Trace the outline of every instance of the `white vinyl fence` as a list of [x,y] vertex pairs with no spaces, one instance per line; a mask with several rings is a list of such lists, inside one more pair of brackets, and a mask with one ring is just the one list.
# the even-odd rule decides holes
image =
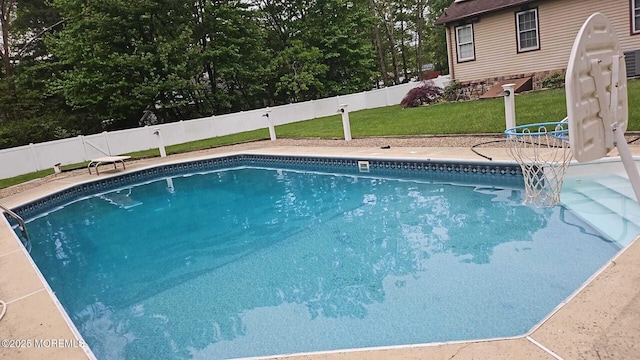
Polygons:
[[[341,104],[348,104],[349,112],[398,104],[409,90],[421,84],[419,81],[405,84],[354,94],[279,106],[270,108],[269,118],[265,117],[268,109],[263,109],[177,122],[148,127],[143,127],[65,139],[0,150],[0,178],[6,178],[50,168],[57,164],[64,165],[78,163],[105,156],[158,148],[160,139],[154,132],[159,128],[163,145],[168,146],[198,140],[254,130],[268,127],[268,119],[272,120],[275,126],[337,114]],[[441,87],[448,85],[449,77],[439,77],[433,80]]]

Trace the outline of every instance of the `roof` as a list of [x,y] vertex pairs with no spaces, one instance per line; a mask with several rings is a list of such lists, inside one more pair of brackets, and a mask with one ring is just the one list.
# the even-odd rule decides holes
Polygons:
[[536,0],[464,0],[460,1],[454,2],[445,10],[443,14],[436,22],[436,24],[440,25],[491,12],[528,3],[535,1]]

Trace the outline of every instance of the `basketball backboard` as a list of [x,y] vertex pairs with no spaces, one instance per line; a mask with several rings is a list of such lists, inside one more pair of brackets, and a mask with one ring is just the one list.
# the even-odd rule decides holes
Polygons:
[[615,147],[613,129],[622,132],[626,131],[628,119],[626,68],[620,45],[612,25],[608,19],[600,13],[595,13],[588,18],[578,33],[570,55],[565,80],[567,112],[569,124],[569,140],[574,159],[580,162],[596,160],[608,154]]

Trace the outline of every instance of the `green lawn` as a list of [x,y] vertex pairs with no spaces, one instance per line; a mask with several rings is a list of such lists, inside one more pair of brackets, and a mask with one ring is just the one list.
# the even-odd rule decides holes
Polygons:
[[[403,109],[398,105],[351,112],[350,117],[351,128],[353,137],[447,134],[502,133],[505,129],[504,102],[502,98],[484,100],[444,103],[414,108]],[[541,122],[560,121],[566,116],[565,89],[555,89],[517,95],[515,101],[517,125]],[[343,138],[341,115],[337,114],[332,116],[278,126],[275,132],[279,138]],[[168,154],[185,152],[250,141],[270,138],[267,129],[258,130],[170,146],[166,148]],[[628,80],[629,122],[628,131],[640,131],[640,80]],[[54,170],[45,170],[38,172],[0,180],[0,189],[52,174]],[[159,156],[157,148],[128,154],[135,158]],[[84,167],[88,163],[81,163],[62,167],[66,169]]]
[[[227,145],[260,140],[269,139],[269,132],[267,128],[223,136],[180,144],[165,147],[167,154],[173,154],[205,149]],[[134,158],[138,158],[160,156],[158,148],[126,154]]]
[[[494,133],[502,133],[505,129],[504,100],[500,98],[486,100],[443,103],[415,108],[402,109],[397,105],[380,108],[357,111],[350,113],[351,128],[353,137],[408,135],[451,134]],[[554,89],[517,95],[515,99],[516,121],[518,125],[531,123],[561,121],[566,115],[565,89]],[[283,125],[276,127],[277,137],[304,137],[343,138],[341,116],[339,115]],[[629,80],[628,85],[629,121],[628,131],[640,131],[640,80]]]

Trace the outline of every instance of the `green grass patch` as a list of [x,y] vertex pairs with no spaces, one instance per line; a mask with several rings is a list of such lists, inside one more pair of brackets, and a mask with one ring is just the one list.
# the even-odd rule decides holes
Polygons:
[[[489,133],[502,133],[506,128],[503,97],[492,99],[432,104],[421,107],[404,109],[397,105],[351,112],[350,117],[351,130],[353,137],[424,135]],[[565,89],[553,89],[520,94],[515,97],[516,121],[518,125],[560,121],[566,117],[566,104]],[[276,127],[276,135],[281,138],[292,137],[343,138],[342,120],[340,114],[331,116],[283,125]],[[628,131],[640,131],[640,80],[628,80],[629,120]]]
[[84,168],[86,169],[89,163],[89,161],[84,162],[66,165],[62,165],[61,168],[62,171],[68,171],[75,170],[79,169]]
[[[39,171],[21,175],[15,177],[0,179],[0,189],[5,188],[27,182],[32,180],[41,178],[49,175],[54,174],[53,168]],[[61,166],[61,171],[68,171],[77,169],[82,168],[86,168],[89,162],[83,162],[79,163]]]
[[32,180],[41,178],[49,175],[54,173],[53,169],[47,169],[36,172],[21,175],[9,178],[4,179],[0,179],[0,188],[5,188],[27,182]]
[[627,131],[640,131],[640,79],[635,80],[628,80],[628,94],[627,98],[628,102],[628,114],[629,114]]
[[199,150],[245,142],[259,140],[269,139],[269,133],[267,128],[256,130],[207,139],[181,144],[170,146],[166,148],[167,153],[170,154]]
[[[482,100],[434,104],[421,107],[404,109],[397,105],[357,111],[350,113],[351,132],[354,137],[453,134],[500,133],[505,130],[504,100],[500,98]],[[516,96],[516,117],[518,124],[559,121],[566,117],[566,109],[564,89],[553,89]],[[276,131],[277,137],[302,137],[339,138],[343,137],[341,115],[332,116],[277,126]]]
[[[206,149],[229,145],[258,140],[269,139],[269,133],[267,128],[256,130],[206,139],[179,144],[164,147],[167,155]],[[159,150],[157,148],[125,154],[136,158],[142,158],[160,156]]]
[[[461,134],[486,133],[502,133],[505,129],[504,100],[500,98],[482,100],[433,104],[428,106],[404,109],[397,105],[351,112],[350,117],[351,128],[353,137]],[[516,95],[515,99],[516,121],[518,125],[534,123],[561,121],[566,115],[565,89],[553,89]],[[342,117],[338,114],[331,116],[277,126],[276,133],[279,138],[343,138]],[[165,147],[168,155],[269,138],[268,128],[256,130]],[[640,80],[628,80],[629,123],[627,131],[640,131]],[[52,169],[0,180],[0,189],[45,176],[53,173]],[[158,148],[126,154],[136,158],[160,156]],[[63,166],[63,170],[86,167],[88,162]]]

